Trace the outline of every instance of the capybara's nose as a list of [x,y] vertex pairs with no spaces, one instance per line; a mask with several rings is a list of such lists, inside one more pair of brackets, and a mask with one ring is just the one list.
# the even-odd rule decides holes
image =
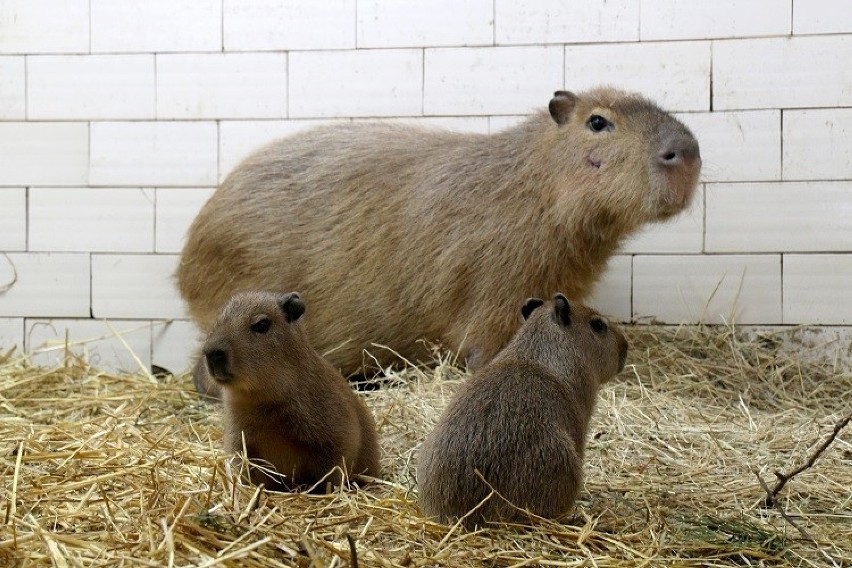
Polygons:
[[668,139],[662,144],[662,148],[657,157],[657,162],[662,166],[668,168],[676,167],[685,162],[692,162],[700,158],[700,153],[698,143],[693,137],[689,136],[678,135]]
[[221,346],[212,346],[214,347],[205,348],[204,353],[207,363],[208,369],[212,377],[219,381],[225,379],[229,376],[228,365],[229,359],[227,350]]

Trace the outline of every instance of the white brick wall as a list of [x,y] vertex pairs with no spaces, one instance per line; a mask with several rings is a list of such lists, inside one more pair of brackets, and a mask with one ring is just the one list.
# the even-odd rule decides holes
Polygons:
[[0,30],[4,31],[0,37],[0,53],[32,54],[49,53],[85,53],[89,51],[89,0],[3,0],[0,4]]
[[640,34],[641,40],[685,40],[703,38],[732,38],[786,35],[791,32],[790,10],[790,0],[716,0],[709,2],[674,0],[642,0]]
[[16,56],[0,56],[0,119],[11,120],[25,119],[26,99],[25,68],[25,58]]
[[258,118],[282,118],[287,116],[287,55],[280,53],[223,53],[219,54],[170,54],[157,56],[157,117],[165,119]]
[[392,2],[381,0],[357,0],[357,44],[359,48],[461,46],[492,45],[494,37],[492,6],[493,0],[434,0],[427,2],[420,0],[396,0]]
[[787,180],[801,180],[818,179],[847,180],[852,179],[852,108],[833,108],[831,109],[796,110],[784,111],[784,164],[783,177]]
[[591,43],[623,41],[635,41],[639,39],[639,22],[640,0],[586,0],[582,2],[567,2],[560,0],[540,0],[528,2],[519,2],[512,0],[495,0],[496,44]]
[[423,50],[407,49],[393,50],[357,50],[343,51],[291,52],[289,57],[290,87],[289,111],[291,117],[397,116],[402,115],[420,114],[422,105]]
[[146,189],[87,188],[31,188],[29,195],[29,213],[28,242],[30,251],[98,252],[103,251],[153,252],[154,238],[154,190]]
[[580,90],[603,84],[615,85],[628,90],[638,91],[648,94],[670,111],[710,111],[710,77],[711,55],[710,42],[691,42],[661,43],[634,43],[595,45],[570,45],[565,48],[565,88]]
[[[722,0],[710,3],[663,0],[512,1],[508,0],[331,0],[320,2],[297,0],[1,0],[0,5],[0,351],[13,345],[32,351],[50,338],[98,339],[88,345],[89,358],[110,369],[133,369],[136,363],[102,319],[110,319],[142,362],[179,370],[187,367],[199,339],[176,292],[172,276],[188,225],[218,183],[249,153],[270,140],[329,122],[376,119],[485,133],[508,128],[547,103],[554,89],[584,89],[604,82],[645,93],[681,118],[699,137],[704,163],[702,185],[690,211],[666,224],[650,225],[624,243],[601,280],[592,302],[615,319],[677,323],[695,321],[790,325],[809,323],[836,326],[852,324],[852,27],[852,10],[847,0]],[[55,362],[56,349],[37,354],[36,362]]]
[[562,87],[562,49],[554,46],[524,46],[518,47],[467,48],[449,48],[427,49],[425,55],[424,114],[430,115],[475,114],[513,114],[530,112],[548,101],[553,91]]
[[134,55],[42,56],[27,57],[27,117],[35,120],[138,119],[149,119],[154,117],[155,101],[154,55]]
[[217,125],[212,122],[165,122],[104,122],[91,124],[91,149],[90,182],[94,185],[150,185],[199,186],[216,184],[217,175]]
[[159,253],[179,253],[183,247],[185,234],[191,223],[203,205],[212,194],[215,188],[158,188],[156,192],[155,251]]
[[0,122],[0,185],[84,185],[88,182],[89,168],[89,125],[83,122],[65,123],[33,122]]
[[173,282],[173,277],[178,261],[178,255],[138,255],[94,254],[91,260],[92,314],[98,318],[186,318],[184,308]]
[[852,104],[852,67],[849,63],[852,58],[852,35],[733,40],[714,42],[713,50],[714,109],[790,108],[847,106]]
[[143,53],[220,51],[222,44],[222,17],[221,0],[146,0],[142,2],[127,2],[112,0],[91,0],[91,53],[115,53],[134,52]]
[[0,188],[0,251],[26,251],[27,197],[25,188]]

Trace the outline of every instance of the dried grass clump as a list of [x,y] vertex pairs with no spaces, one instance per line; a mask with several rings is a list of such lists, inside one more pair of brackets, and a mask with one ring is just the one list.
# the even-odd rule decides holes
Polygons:
[[537,521],[529,528],[502,525],[471,533],[424,520],[417,509],[414,476],[416,449],[465,374],[444,358],[435,368],[409,367],[388,377],[393,386],[364,394],[375,414],[383,443],[386,480],[363,489],[320,496],[269,493],[234,481],[220,446],[221,422],[217,408],[198,401],[187,376],[153,379],[147,375],[118,375],[99,372],[70,357],[61,368],[40,369],[12,356],[0,357],[0,565],[111,566],[352,566],[349,536],[360,566],[613,566],[852,565],[852,427],[842,429],[815,464],[790,480],[777,496],[777,507],[765,507],[766,493],[755,474],[774,486],[774,469],[787,472],[805,461],[852,407],[852,374],[781,349],[781,335],[745,337],[731,329],[706,327],[672,329],[637,327],[628,330],[633,346],[626,371],[603,390],[590,435],[585,490],[572,517],[563,522]]

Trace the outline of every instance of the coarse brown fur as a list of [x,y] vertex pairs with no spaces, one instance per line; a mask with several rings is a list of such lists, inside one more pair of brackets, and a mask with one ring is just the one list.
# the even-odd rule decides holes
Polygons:
[[[421,447],[417,475],[420,506],[426,515],[445,523],[464,517],[463,524],[469,528],[489,522],[522,522],[528,518],[523,509],[541,517],[556,518],[569,512],[582,485],[582,470],[586,435],[600,385],[615,376],[624,366],[628,343],[621,331],[594,311],[559,295],[551,303],[531,298],[523,308],[528,318],[509,345],[491,362],[462,385]],[[593,329],[602,322],[604,329]]]
[[[348,375],[374,362],[363,353],[366,348],[383,366],[398,360],[397,354],[415,362],[427,353],[420,340],[437,341],[459,353],[474,368],[488,362],[510,339],[519,325],[510,315],[525,298],[560,290],[581,301],[588,296],[610,257],[626,237],[648,222],[666,219],[686,208],[695,192],[701,163],[697,143],[686,127],[642,96],[604,88],[576,95],[557,91],[549,108],[514,127],[491,135],[450,133],[390,124],[354,124],[325,126],[276,141],[250,156],[229,175],[192,223],[177,274],[180,291],[200,329],[209,331],[219,307],[236,291],[248,289],[299,290],[314,308],[307,326],[316,348]],[[610,127],[595,133],[589,123],[596,114],[609,121]]]
[[[310,347],[301,319],[305,307],[297,293],[284,294],[250,291],[236,294],[224,307],[204,345],[203,358],[208,374],[221,386],[224,397],[225,429],[225,449],[230,452],[246,452],[249,461],[273,468],[280,475],[268,474],[258,467],[250,467],[250,479],[274,489],[290,489],[316,483],[337,466],[348,474],[379,475],[379,447],[374,419],[361,398],[353,392],[341,374]],[[342,476],[339,470],[326,479],[336,484],[342,483]]]

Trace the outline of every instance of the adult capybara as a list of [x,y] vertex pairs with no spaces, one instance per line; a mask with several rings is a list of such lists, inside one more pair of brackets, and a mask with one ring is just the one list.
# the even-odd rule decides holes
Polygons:
[[570,511],[582,483],[582,471],[586,434],[600,385],[615,376],[624,366],[628,344],[622,332],[593,310],[576,303],[572,305],[559,293],[552,303],[530,298],[521,309],[526,320],[511,343],[488,364],[462,385],[421,448],[417,472],[420,505],[425,514],[444,523],[460,517],[468,528],[494,521],[514,522],[526,519],[523,509],[542,517],[558,517]]
[[701,163],[697,141],[683,124],[641,96],[602,87],[582,94],[558,91],[545,110],[513,128],[490,135],[453,133],[389,124],[333,124],[276,141],[246,159],[228,177],[202,209],[190,229],[177,274],[180,290],[197,325],[209,331],[219,308],[234,292],[247,289],[300,290],[314,309],[307,327],[316,348],[347,375],[374,361],[363,353],[367,348],[382,366],[403,357],[414,361],[427,352],[419,340],[437,341],[458,352],[474,368],[489,361],[509,340],[519,325],[511,315],[524,298],[562,291],[580,301],[588,296],[610,257],[626,237],[647,222],[667,219],[686,207],[695,192]]
[[225,417],[225,449],[230,452],[244,452],[252,465],[249,471],[251,480],[273,489],[290,489],[316,483],[336,467],[340,468],[327,478],[338,485],[342,480],[341,472],[379,476],[379,448],[374,420],[363,401],[351,390],[346,380],[310,346],[301,321],[306,306],[297,293],[282,294],[251,291],[236,294],[224,307],[203,347],[204,363],[210,377],[222,388]]

